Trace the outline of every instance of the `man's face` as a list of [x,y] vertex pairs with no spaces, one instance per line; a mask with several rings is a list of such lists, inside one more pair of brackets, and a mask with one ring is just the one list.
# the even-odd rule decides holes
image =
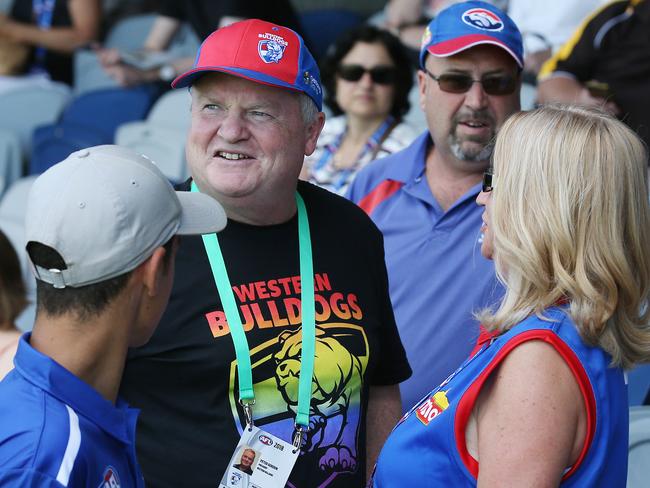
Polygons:
[[255,458],[255,454],[253,451],[249,450],[245,450],[242,454],[241,459],[241,465],[244,467],[248,467],[252,466],[253,463]]
[[302,118],[298,94],[290,90],[264,85],[221,73],[214,73],[203,76],[192,88],[191,128],[188,135],[186,153],[191,173],[201,190],[220,200],[243,198],[257,198],[272,197],[280,192],[292,194],[295,189],[299,172],[305,155],[313,152],[322,124],[322,113],[313,124],[305,124]]
[[[421,106],[425,113],[429,130],[437,151],[441,151],[447,161],[466,171],[478,172],[484,170],[487,166],[496,132],[509,115],[520,109],[519,80],[516,89],[511,95],[488,95],[480,83],[473,83],[466,93],[451,93],[441,90],[439,83],[420,70],[418,76]],[[512,57],[501,48],[482,44],[452,56],[441,59],[427,54],[425,66],[430,73],[437,77],[443,74],[465,74],[476,80],[486,76],[508,76],[517,77],[517,66]]]

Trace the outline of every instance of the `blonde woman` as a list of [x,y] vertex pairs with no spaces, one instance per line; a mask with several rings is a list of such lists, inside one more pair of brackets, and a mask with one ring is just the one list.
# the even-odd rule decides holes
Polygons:
[[624,487],[627,473],[628,409],[623,369],[650,358],[650,338],[648,300],[650,292],[650,222],[646,177],[647,156],[641,140],[621,122],[597,110],[567,106],[547,107],[514,115],[505,123],[496,140],[492,172],[487,173],[478,203],[485,206],[482,253],[495,261],[497,274],[507,290],[498,309],[481,313],[482,323],[493,332],[471,359],[413,409],[394,430],[380,453],[373,486]]
[[0,231],[0,380],[13,368],[13,359],[21,333],[15,325],[15,320],[27,305],[25,288],[22,278],[20,264],[14,248],[2,231]]

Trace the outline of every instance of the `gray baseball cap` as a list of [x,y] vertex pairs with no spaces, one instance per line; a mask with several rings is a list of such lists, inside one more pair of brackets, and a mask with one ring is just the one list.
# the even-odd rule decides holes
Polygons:
[[132,270],[151,256],[154,250],[169,241],[174,235],[201,234],[217,232],[225,227],[227,218],[224,210],[217,201],[205,194],[186,192],[176,192],[166,178],[151,160],[127,148],[113,145],[102,145],[74,152],[63,161],[53,166],[36,179],[29,193],[25,225],[26,242],[37,242],[55,249],[66,263],[66,270],[46,269],[32,264],[31,268],[37,278],[58,288],[85,286],[112,278]]

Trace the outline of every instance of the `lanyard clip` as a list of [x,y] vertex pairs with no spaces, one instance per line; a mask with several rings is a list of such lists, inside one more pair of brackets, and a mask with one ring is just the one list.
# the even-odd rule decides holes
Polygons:
[[252,407],[255,403],[255,399],[245,401],[240,398],[239,402],[243,409],[246,423],[246,426],[250,432],[254,424],[253,423]]
[[303,445],[306,440],[306,436],[309,429],[307,426],[303,426],[295,423],[293,442],[294,449],[294,453],[299,450]]

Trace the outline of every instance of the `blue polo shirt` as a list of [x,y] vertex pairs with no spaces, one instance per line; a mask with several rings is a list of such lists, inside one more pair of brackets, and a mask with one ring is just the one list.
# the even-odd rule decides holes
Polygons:
[[480,249],[482,235],[480,231],[483,209],[474,202],[482,185],[474,186],[448,209],[444,212],[431,192],[425,176],[426,154],[432,143],[427,131],[404,150],[371,163],[359,172],[346,195],[365,210],[383,233],[391,299],[400,335],[414,374],[401,385],[402,402],[405,411],[441,382],[467,358],[478,336],[478,324],[472,313],[498,301],[503,292],[495,277],[493,263],[481,256]]
[[83,487],[94,488],[143,487],[144,483],[135,455],[135,428],[138,411],[130,408],[120,400],[115,406],[87,384],[51,359],[32,348],[29,343],[30,333],[21,337],[14,362],[15,367],[0,384],[0,487]]

